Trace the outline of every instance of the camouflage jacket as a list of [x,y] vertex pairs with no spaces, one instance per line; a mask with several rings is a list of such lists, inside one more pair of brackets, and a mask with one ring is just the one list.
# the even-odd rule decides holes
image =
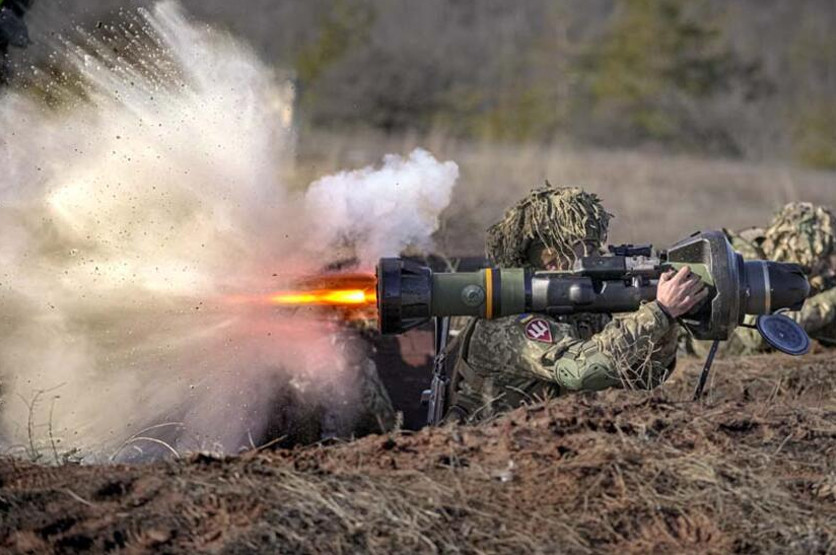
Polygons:
[[765,239],[765,230],[762,228],[753,227],[737,231],[722,229],[734,249],[741,254],[746,260],[762,259],[766,258],[761,246]]
[[[796,321],[812,338],[827,346],[836,346],[836,281],[829,280],[813,284],[820,292],[807,299],[800,311],[784,313]],[[772,349],[754,328],[738,327],[734,331],[728,341],[722,342],[716,356],[742,356],[766,352]],[[738,233],[724,230],[733,247],[747,259],[765,258],[760,246],[763,240],[763,230],[752,228]],[[712,342],[695,340],[682,331],[681,346],[685,352],[702,357],[706,357]],[[755,317],[747,317],[745,322],[751,325],[755,323]]]
[[600,390],[615,387],[650,389],[662,383],[672,370],[675,362],[677,325],[653,302],[644,305],[638,311],[612,319],[608,315],[580,314],[555,318],[543,315],[520,315],[493,320],[473,319],[448,347],[447,353],[452,379],[448,401],[448,419],[481,419],[519,406],[522,402],[557,396],[567,392]]

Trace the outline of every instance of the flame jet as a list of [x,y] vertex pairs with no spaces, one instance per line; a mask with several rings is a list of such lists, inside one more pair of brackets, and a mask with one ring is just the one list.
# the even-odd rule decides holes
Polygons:
[[334,274],[312,277],[297,281],[294,289],[274,293],[269,296],[270,303],[281,306],[327,306],[349,308],[364,308],[376,306],[376,277],[372,274],[355,273],[357,274]]
[[374,274],[354,273],[334,273],[302,278],[293,281],[291,287],[264,295],[252,297],[231,297],[230,301],[270,306],[286,309],[312,309],[319,315],[333,315],[345,321],[362,321],[375,322],[377,317],[377,297],[376,288],[377,280]]

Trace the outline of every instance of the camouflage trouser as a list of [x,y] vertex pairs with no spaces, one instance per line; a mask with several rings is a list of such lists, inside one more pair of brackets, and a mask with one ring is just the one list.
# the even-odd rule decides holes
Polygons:
[[396,416],[391,400],[380,377],[375,364],[370,358],[366,358],[358,369],[358,375],[360,395],[360,409],[353,427],[355,435],[366,435],[372,433],[382,433],[390,430],[395,426]]
[[303,376],[290,376],[285,383],[280,384],[274,403],[274,412],[267,434],[266,440],[284,436],[283,445],[309,444],[325,439],[348,438],[389,431],[396,425],[396,416],[389,396],[380,378],[375,363],[370,359],[367,345],[350,334],[334,337],[335,342],[343,348],[343,360],[345,364],[333,373],[334,380],[313,379]]

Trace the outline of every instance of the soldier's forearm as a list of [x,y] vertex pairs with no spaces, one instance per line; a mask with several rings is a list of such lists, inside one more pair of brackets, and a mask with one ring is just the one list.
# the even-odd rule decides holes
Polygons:
[[617,363],[628,366],[633,366],[644,361],[648,360],[669,335],[676,324],[659,306],[655,301],[646,304],[637,312],[615,319],[606,326],[602,332],[591,339],[598,344],[601,351],[607,354]]
[[667,349],[666,360],[660,360],[656,355],[665,344],[676,345],[672,321],[655,302],[646,304],[637,312],[613,321],[600,333],[590,340],[571,347],[555,364],[555,380],[564,388],[571,391],[586,390],[600,390],[613,387],[651,388],[661,383],[666,375],[666,368],[674,355],[673,349]]

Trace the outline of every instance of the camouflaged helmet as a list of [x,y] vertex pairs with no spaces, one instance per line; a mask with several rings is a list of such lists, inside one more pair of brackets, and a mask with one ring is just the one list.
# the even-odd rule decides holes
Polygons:
[[817,273],[822,264],[836,252],[836,237],[834,237],[836,219],[829,209],[806,202],[794,202],[786,205],[775,215],[765,233],[765,237],[762,247],[764,253],[769,259],[784,262],[798,263],[809,272]]
[[606,212],[597,196],[575,187],[555,188],[546,181],[546,186],[532,190],[529,194],[506,212],[502,220],[490,227],[487,232],[486,253],[492,263],[502,267],[520,267],[531,266],[528,256],[529,249],[537,241],[554,250],[561,256],[569,260],[574,260],[573,246],[579,242],[590,241],[597,243],[599,247],[606,241],[609,221],[612,215]]

